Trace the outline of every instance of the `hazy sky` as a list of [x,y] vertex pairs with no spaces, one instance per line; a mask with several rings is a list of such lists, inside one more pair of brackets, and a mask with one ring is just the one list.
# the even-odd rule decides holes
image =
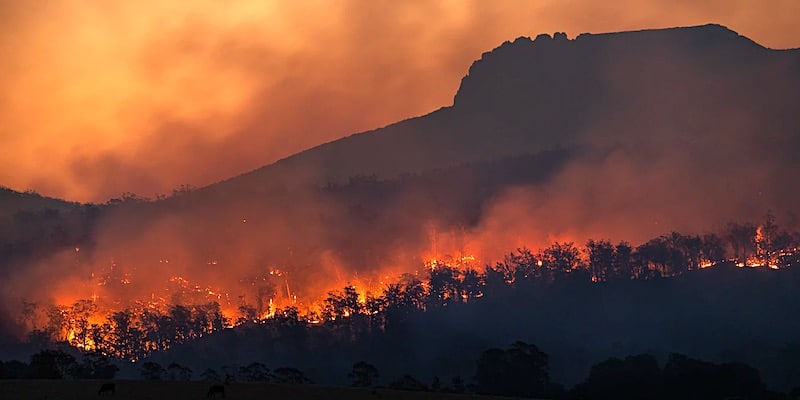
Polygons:
[[800,0],[624,0],[434,1],[355,0],[325,1],[213,1],[172,2],[137,0],[30,1],[0,0],[0,185],[83,201],[102,201],[127,191],[150,197],[183,184],[201,186],[251,170],[314,145],[430,111],[449,104],[470,63],[505,40],[564,30],[571,38],[581,33],[720,23],[770,48],[800,48]]

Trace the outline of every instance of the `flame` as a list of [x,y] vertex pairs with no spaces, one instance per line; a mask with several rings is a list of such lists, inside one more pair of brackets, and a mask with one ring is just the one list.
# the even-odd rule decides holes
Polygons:
[[[348,276],[342,272],[349,270],[332,255],[325,266],[331,279],[316,284],[313,288],[303,288],[291,265],[273,264],[259,268],[256,276],[239,280],[237,284],[204,281],[183,270],[173,270],[181,261],[171,262],[167,256],[156,260],[163,269],[169,268],[172,274],[164,278],[162,286],[148,286],[145,299],[137,299],[133,293],[143,284],[132,266],[119,266],[116,261],[91,271],[82,285],[70,286],[68,294],[57,296],[55,303],[65,320],[58,331],[52,335],[82,350],[103,349],[102,341],[113,341],[114,313],[124,310],[135,310],[133,325],[136,329],[146,311],[166,315],[172,307],[180,305],[192,310],[205,304],[216,304],[222,319],[222,329],[232,327],[240,323],[259,323],[286,315],[287,307],[296,310],[301,321],[313,326],[324,322],[322,314],[327,294],[347,286],[356,291],[359,312],[365,315],[373,315],[379,313],[373,307],[382,307],[369,302],[391,285],[402,282],[410,276],[420,280],[423,288],[430,291],[431,285],[424,278],[433,271],[449,268],[457,274],[482,270],[481,243],[466,243],[458,238],[447,241],[446,235],[437,235],[430,251],[423,251],[416,260],[416,268],[400,265],[384,266],[373,274]],[[743,260],[698,260],[699,269],[711,268],[723,262],[730,262],[739,267],[779,269],[783,259],[796,256],[798,248],[789,248],[773,251],[769,245],[767,232],[762,225],[755,232],[754,241],[761,244],[757,253]],[[481,290],[469,293],[460,288],[457,292],[442,292],[442,300],[466,302],[485,296]],[[167,349],[172,343],[160,344],[146,341],[141,344],[145,353]],[[198,258],[200,264],[214,265],[227,264],[216,258]],[[30,323],[32,329],[45,324],[46,317],[40,316],[37,321]],[[339,314],[339,318],[353,318],[353,311],[348,309]],[[544,260],[537,257],[530,260],[537,267],[544,268]],[[117,354],[122,357],[134,360],[143,355]],[[199,336],[219,327],[207,326]],[[591,282],[601,282],[604,278],[592,275]],[[514,284],[514,276],[503,278],[509,284]],[[94,336],[86,334],[87,329],[94,329]],[[75,254],[81,250],[75,246]]]

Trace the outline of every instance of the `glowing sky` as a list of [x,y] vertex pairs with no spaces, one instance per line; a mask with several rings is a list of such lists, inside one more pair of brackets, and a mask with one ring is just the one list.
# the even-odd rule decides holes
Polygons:
[[581,33],[720,23],[770,48],[800,48],[799,0],[624,0],[609,2],[591,0],[453,1],[213,1],[170,2],[137,0],[32,1],[0,0],[0,185],[81,201],[102,201],[128,191],[152,198],[181,184],[201,186],[248,171],[314,145],[449,105],[471,62],[507,39],[565,30],[571,38]]

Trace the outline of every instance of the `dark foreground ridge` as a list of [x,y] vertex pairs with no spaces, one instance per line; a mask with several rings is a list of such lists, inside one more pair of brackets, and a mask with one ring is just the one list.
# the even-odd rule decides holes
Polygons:
[[119,400],[158,399],[183,400],[212,399],[258,400],[265,399],[330,400],[487,400],[509,399],[505,397],[407,391],[387,389],[331,387],[311,385],[288,385],[257,383],[235,383],[224,386],[224,395],[217,393],[209,393],[210,384],[202,382],[158,381],[115,381],[116,392],[112,395],[108,394],[98,395],[98,388],[102,388],[102,381],[24,380],[0,380],[0,394],[4,399],[31,400],[64,398],[66,394],[70,394],[70,398],[85,399],[110,398]]

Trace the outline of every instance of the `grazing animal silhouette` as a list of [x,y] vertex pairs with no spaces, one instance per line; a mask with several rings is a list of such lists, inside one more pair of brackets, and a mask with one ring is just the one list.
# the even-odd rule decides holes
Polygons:
[[207,395],[207,397],[216,397],[217,393],[221,394],[222,398],[225,398],[225,393],[224,386],[222,385],[214,385],[209,388]]
[[113,383],[103,383],[98,391],[98,396],[106,395],[107,394],[111,395],[115,395],[115,384]]

